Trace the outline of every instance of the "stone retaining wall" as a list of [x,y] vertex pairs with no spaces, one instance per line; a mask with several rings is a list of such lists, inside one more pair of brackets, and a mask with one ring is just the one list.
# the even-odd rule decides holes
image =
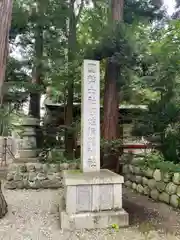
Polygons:
[[32,163],[28,163],[24,164],[11,164],[8,169],[7,177],[7,181],[5,185],[5,188],[10,189],[35,189],[58,188],[62,187],[62,176],[61,172],[62,170],[71,169],[77,169],[79,168],[78,164],[74,163],[70,164],[66,163],[60,164],[52,164]]
[[139,193],[146,195],[157,201],[160,201],[169,204],[174,207],[176,208],[180,208],[180,173],[178,172],[165,172],[159,169],[144,168],[143,166],[138,166],[136,162],[132,162],[129,164],[125,164],[123,167],[123,171],[125,182],[125,186],[131,188]]

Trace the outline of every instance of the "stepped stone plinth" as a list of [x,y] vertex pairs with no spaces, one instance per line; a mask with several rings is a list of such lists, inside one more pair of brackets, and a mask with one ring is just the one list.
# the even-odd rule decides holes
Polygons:
[[123,177],[108,170],[104,169],[98,172],[93,172],[85,173],[78,171],[65,171],[63,176],[65,189],[64,198],[65,203],[64,205],[64,209],[61,209],[60,215],[61,225],[62,229],[79,229],[83,228],[87,229],[102,228],[107,228],[115,224],[122,227],[128,226],[129,222],[128,214],[123,210],[122,205],[122,185],[124,181]]

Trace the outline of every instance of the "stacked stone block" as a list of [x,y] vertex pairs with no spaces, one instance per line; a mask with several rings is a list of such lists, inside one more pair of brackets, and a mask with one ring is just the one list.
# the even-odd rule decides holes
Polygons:
[[171,173],[169,172],[165,172],[160,169],[157,169],[145,168],[137,165],[137,163],[132,161],[130,164],[125,164],[123,167],[123,172],[125,180],[125,186],[131,188],[139,193],[150,197],[154,200],[163,202],[172,206],[176,208],[180,208],[180,173],[178,172]]
[[70,164],[66,163],[58,164],[52,164],[34,163],[30,163],[18,164],[14,163],[9,166],[7,177],[7,181],[5,185],[5,188],[10,189],[35,189],[58,188],[62,187],[62,176],[61,172],[64,170],[71,169],[75,169],[79,168],[78,164],[74,163]]

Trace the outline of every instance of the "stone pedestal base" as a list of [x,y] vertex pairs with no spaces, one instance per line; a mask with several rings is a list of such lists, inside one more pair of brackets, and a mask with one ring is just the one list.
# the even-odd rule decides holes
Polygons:
[[68,230],[77,229],[94,229],[107,228],[112,226],[115,224],[121,227],[125,227],[129,225],[129,216],[127,212],[122,209],[117,211],[112,211],[92,212],[80,213],[69,215],[65,212],[61,212],[60,215],[60,220],[61,228],[64,229]]
[[33,157],[35,158],[15,158],[17,159],[13,162],[18,164],[19,163],[31,163],[29,164],[34,163],[38,163],[39,162],[39,158],[37,157]]
[[111,227],[112,224],[116,224],[120,227],[128,226],[129,222],[128,215],[122,208],[122,184],[124,181],[123,177],[108,170],[102,170],[98,172],[83,173],[80,171],[73,170],[63,171],[63,178],[65,189],[64,194],[64,198],[63,209],[60,209],[60,221],[62,229],[80,229],[85,228],[89,229],[98,228],[104,228]]
[[36,158],[38,155],[40,151],[36,149],[22,149],[24,150],[19,150],[20,159],[21,158]]

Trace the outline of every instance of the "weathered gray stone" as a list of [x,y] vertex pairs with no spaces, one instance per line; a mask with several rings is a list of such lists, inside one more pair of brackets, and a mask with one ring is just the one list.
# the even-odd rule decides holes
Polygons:
[[53,173],[48,173],[47,176],[48,181],[49,180],[53,180],[55,178]]
[[134,181],[132,184],[132,188],[133,190],[137,190],[137,185]]
[[17,172],[25,173],[27,170],[27,168],[25,164],[18,164],[17,167]]
[[134,168],[134,173],[137,175],[141,175],[142,172],[141,171],[140,167],[136,166]]
[[17,186],[16,185],[15,181],[7,181],[5,185],[5,188],[8,189],[12,190],[16,189]]
[[177,189],[176,193],[179,198],[180,196],[180,186],[178,186]]
[[49,172],[49,168],[50,168],[49,164],[43,164],[43,171],[44,173],[48,173]]
[[124,176],[124,180],[127,181],[127,180],[131,180],[131,174],[125,174]]
[[177,185],[176,185],[172,182],[171,182],[167,184],[166,189],[165,189],[168,194],[171,195],[175,194],[177,189]]
[[133,174],[136,174],[136,166],[132,165],[132,170]]
[[37,175],[37,179],[41,181],[42,180],[48,179],[47,178],[46,174],[42,173],[38,173]]
[[137,192],[142,193],[144,192],[144,189],[142,185],[140,184],[138,184],[137,187]]
[[14,179],[14,173],[13,172],[9,172],[7,175],[7,181],[10,181]]
[[69,165],[69,169],[70,169],[74,170],[78,168],[78,164],[76,163],[70,163]]
[[153,189],[152,191],[151,189],[150,195],[152,199],[157,200],[158,200],[159,196],[159,193],[157,189]]
[[20,157],[22,158],[17,158],[16,161],[16,163],[20,164],[24,163],[23,164],[31,163],[32,164],[38,163],[39,159],[38,157],[34,158],[27,158],[29,157],[24,158]]
[[61,164],[60,165],[60,170],[68,170],[69,168],[69,164],[67,163],[63,163]]
[[145,169],[143,169],[144,176],[149,177],[147,178],[152,178],[153,176],[153,170],[149,168]]
[[39,151],[36,149],[28,149],[30,150],[26,149],[22,149],[24,150],[19,150],[19,152],[20,158],[24,158],[22,159],[27,158],[32,158],[36,159],[36,158],[38,155]]
[[124,174],[128,174],[129,172],[129,165],[127,164],[123,166],[122,173]]
[[29,173],[27,172],[23,174],[23,180],[28,180],[29,178]]
[[41,187],[41,182],[40,181],[36,179],[35,181],[28,181],[29,188],[36,189],[42,188]]
[[149,196],[150,194],[150,188],[148,186],[144,186],[144,195]]
[[178,208],[180,203],[180,198],[176,195],[171,195],[170,198],[170,205],[176,208]]
[[50,164],[49,167],[49,171],[53,173],[56,173],[60,171],[60,165],[58,164]]
[[160,170],[158,169],[156,169],[153,174],[153,178],[158,182],[159,180],[160,182],[162,178],[162,174]]
[[14,174],[17,170],[17,167],[18,165],[14,163],[10,164],[9,164],[8,168],[8,172],[13,172]]
[[148,184],[148,178],[144,177],[142,177],[142,182],[143,186],[149,185]]
[[29,187],[29,183],[28,179],[23,179],[23,184],[25,189],[28,189]]
[[101,169],[100,171],[90,172],[75,171],[69,170],[63,172],[63,177],[66,185],[71,186],[78,185],[91,185],[96,184],[100,185],[115,184],[120,184],[124,183],[124,177],[109,170],[105,169]]
[[129,179],[130,181],[132,174],[126,174],[127,179]]
[[[73,215],[76,219],[76,213],[78,217],[82,213],[86,213],[86,216],[91,216],[94,212],[98,213],[102,211],[106,217],[108,213],[114,209],[117,213],[118,209],[122,209],[122,196],[121,198],[122,189],[123,177],[110,171],[104,169],[99,172],[92,172],[86,173],[79,171],[78,172],[72,171],[64,171],[63,173],[64,179],[63,179],[65,186],[65,195],[64,195],[66,202],[66,209],[67,217],[71,216]],[[84,228],[84,225],[81,227]],[[74,199],[74,201],[71,200]]]
[[24,185],[23,180],[21,181],[17,181],[15,182],[17,190],[18,189],[23,189],[24,187]]
[[165,183],[169,183],[171,181],[172,175],[171,173],[164,173],[163,176],[163,180]]
[[41,163],[34,163],[34,165],[36,172],[43,172],[43,164]]
[[137,183],[141,183],[142,181],[142,177],[140,176],[135,176],[135,182]]
[[159,200],[168,204],[169,204],[170,200],[170,198],[169,194],[165,193],[167,192],[163,192],[159,194]]
[[62,186],[62,182],[60,180],[56,179],[57,180],[45,180],[41,181],[41,186],[46,189],[47,188],[61,188]]
[[164,191],[166,187],[166,183],[165,183],[161,181],[157,182],[156,183],[156,187],[159,192],[163,192]]
[[156,181],[154,179],[150,179],[149,181],[148,179],[148,186],[151,190],[155,188],[156,186]]
[[37,178],[37,173],[33,172],[30,172],[29,175],[29,180],[30,182],[34,182]]
[[23,175],[20,173],[16,172],[14,175],[14,181],[21,181],[23,179]]
[[124,185],[127,187],[131,188],[132,186],[132,182],[128,180],[129,181],[125,181]]
[[26,164],[27,170],[27,172],[35,172],[36,168],[35,170],[35,165],[30,163],[28,163]]
[[60,172],[56,173],[53,174],[54,178],[51,179],[57,179],[61,180],[62,178],[62,173]]
[[134,173],[134,166],[130,164],[129,165],[129,169],[130,173]]
[[180,185],[180,173],[174,173],[173,178],[172,179],[174,184]]
[[130,179],[132,182],[136,182],[136,176],[131,174]]
[[92,213],[86,212],[82,212],[77,214],[69,215],[64,211],[60,211],[60,219],[61,227],[63,230],[80,229],[78,230],[85,229],[100,229],[109,228],[109,226],[116,225],[120,227],[127,227],[129,224],[129,218],[127,212],[126,212],[122,209],[114,211],[110,211],[90,212]]

